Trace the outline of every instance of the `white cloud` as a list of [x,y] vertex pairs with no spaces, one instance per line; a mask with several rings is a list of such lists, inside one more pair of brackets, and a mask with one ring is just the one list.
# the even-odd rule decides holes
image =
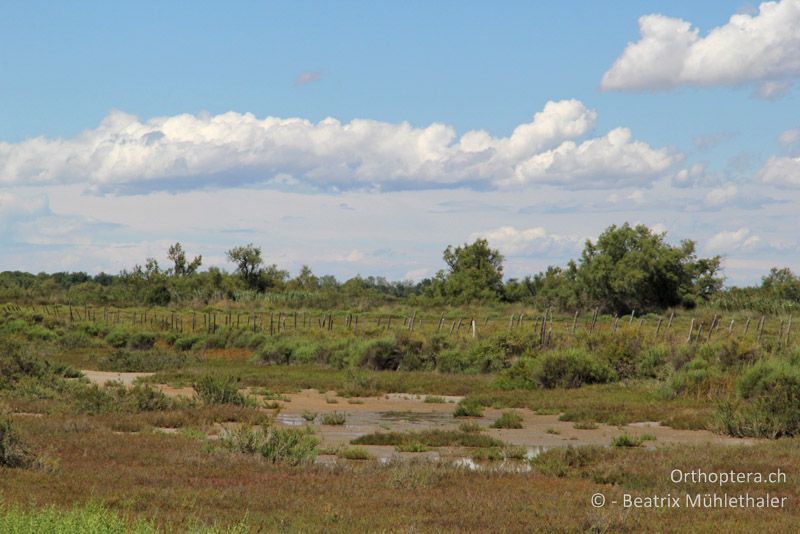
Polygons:
[[470,240],[482,237],[488,240],[491,246],[498,248],[502,254],[513,256],[528,255],[559,256],[569,252],[576,252],[584,241],[576,236],[555,235],[549,233],[542,227],[536,227],[524,229],[518,229],[512,226],[505,226],[470,235]]
[[750,235],[750,230],[746,228],[741,228],[735,231],[724,231],[716,234],[710,238],[706,244],[706,248],[709,252],[722,254],[735,252],[748,251],[753,251],[761,246],[764,241],[758,236],[754,235]]
[[295,85],[301,86],[305,85],[319,81],[322,77],[322,73],[315,71],[306,71],[299,74],[295,80]]
[[800,149],[800,128],[793,128],[781,132],[778,137],[778,142],[782,149],[787,152],[792,153]]
[[788,89],[789,79],[800,75],[800,0],[784,0],[780,2],[765,2],[760,5],[757,14],[734,14],[725,25],[713,29],[704,37],[687,21],[655,14],[639,18],[640,40],[629,44],[603,77],[601,87],[605,90],[663,90],[685,85],[705,86],[716,85],[739,85],[749,83],[760,83],[757,95],[763,98],[776,98]]
[[714,207],[718,207],[728,203],[730,201],[735,198],[738,192],[738,188],[734,185],[730,185],[724,187],[712,189],[705,195],[704,202],[707,206]]
[[675,174],[672,179],[673,185],[677,187],[685,187],[694,185],[703,180],[706,176],[706,166],[701,163],[695,163],[687,168],[682,169]]
[[757,175],[760,180],[765,183],[777,186],[788,187],[800,187],[800,157],[795,157],[773,156],[767,160],[760,170]]
[[665,172],[680,156],[633,139],[628,128],[616,128],[603,136],[581,140],[594,126],[597,114],[575,99],[549,103],[528,123],[517,126],[509,137],[493,137],[484,131],[470,131],[458,138],[453,127],[438,123],[423,127],[358,119],[345,124],[329,117],[317,123],[298,118],[258,118],[253,115],[230,112],[219,115],[181,115],[143,120],[119,111],[111,112],[98,127],[68,139],[33,138],[17,143],[0,143],[0,185],[82,184],[93,191],[139,192],[157,190],[179,191],[214,186],[234,187],[253,182],[277,189],[341,191],[351,189],[376,190],[406,190],[461,187],[477,189],[515,187],[544,183],[576,188],[591,188],[648,183]]

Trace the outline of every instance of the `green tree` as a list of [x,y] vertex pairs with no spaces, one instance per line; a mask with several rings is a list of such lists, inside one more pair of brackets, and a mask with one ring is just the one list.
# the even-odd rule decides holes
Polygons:
[[601,234],[596,243],[587,240],[581,258],[577,276],[581,291],[592,301],[608,311],[627,314],[632,310],[649,311],[682,304],[691,307],[720,289],[723,280],[718,276],[720,257],[697,259],[695,252],[695,243],[690,240],[682,241],[679,246],[672,246],[665,242],[665,233],[655,233],[642,224],[632,227],[626,223],[621,226],[612,225]]
[[433,292],[443,291],[445,295],[463,302],[479,300],[494,300],[500,298],[503,294],[503,257],[498,250],[490,248],[487,239],[478,239],[473,243],[456,247],[448,246],[443,254],[443,258],[448,267],[448,272],[441,271],[434,280],[431,288]]
[[774,298],[796,302],[800,302],[800,279],[788,268],[781,268],[773,267],[767,276],[762,277],[761,289]]
[[234,247],[226,252],[228,260],[236,265],[236,271],[242,279],[246,286],[251,289],[258,289],[260,274],[262,269],[263,261],[261,254],[261,248],[250,244]]
[[173,267],[171,270],[171,274],[175,276],[188,276],[196,273],[202,263],[202,256],[199,255],[188,262],[184,251],[180,242],[178,242],[168,248],[168,257],[173,263]]

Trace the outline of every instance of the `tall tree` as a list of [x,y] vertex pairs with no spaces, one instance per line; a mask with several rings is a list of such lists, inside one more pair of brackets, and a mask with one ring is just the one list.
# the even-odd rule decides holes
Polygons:
[[498,299],[503,293],[503,257],[498,250],[490,248],[487,239],[477,239],[474,243],[456,247],[448,246],[443,254],[443,258],[448,267],[448,271],[439,273],[437,277],[443,284],[443,294],[461,301],[486,300]]
[[186,255],[180,242],[178,242],[168,248],[168,257],[173,263],[172,274],[175,276],[187,276],[196,273],[202,263],[202,256],[198,255],[189,262],[187,262]]
[[644,311],[659,309],[677,305],[693,306],[701,300],[706,299],[721,287],[722,279],[718,276],[720,257],[698,259],[695,253],[695,243],[690,240],[683,241],[677,246],[672,246],[665,242],[665,233],[655,233],[643,224],[633,227],[626,223],[619,227],[612,225],[601,234],[595,244],[587,240],[581,258],[577,274],[580,289],[588,298],[607,310],[625,314],[634,309]]
[[261,255],[261,248],[250,244],[235,247],[227,251],[227,257],[229,261],[236,264],[236,271],[249,289],[259,289],[259,280],[262,268],[263,262]]

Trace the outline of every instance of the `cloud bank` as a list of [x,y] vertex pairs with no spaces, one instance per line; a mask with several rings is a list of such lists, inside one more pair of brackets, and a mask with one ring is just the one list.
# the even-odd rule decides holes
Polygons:
[[754,94],[760,98],[775,99],[786,93],[792,79],[800,75],[800,0],[784,0],[780,2],[766,2],[761,4],[756,15],[734,14],[725,25],[713,29],[704,37],[687,21],[656,14],[643,16],[639,20],[640,40],[629,44],[602,78],[601,86],[603,90],[633,91],[666,90],[686,85],[697,86],[759,84]]
[[665,174],[681,156],[665,148],[655,148],[633,138],[628,128],[616,128],[599,137],[587,137],[595,125],[597,114],[578,100],[549,101],[529,122],[517,126],[509,137],[494,137],[482,130],[469,131],[458,137],[453,127],[436,122],[426,127],[359,119],[344,123],[330,117],[316,123],[301,118],[258,118],[251,114],[231,112],[218,115],[180,115],[143,120],[119,111],[111,112],[98,127],[68,139],[33,138],[17,143],[0,143],[0,186],[81,184],[100,192],[125,192],[192,190],[211,186],[232,187],[251,183],[286,190],[412,190],[461,187],[479,190],[529,187],[540,183],[580,190],[649,183]]

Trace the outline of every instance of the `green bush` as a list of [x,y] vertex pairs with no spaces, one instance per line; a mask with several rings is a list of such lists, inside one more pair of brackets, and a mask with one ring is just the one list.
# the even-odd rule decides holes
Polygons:
[[333,412],[327,413],[322,415],[321,421],[323,425],[336,426],[344,425],[346,421],[346,415],[341,412]]
[[373,458],[373,455],[368,451],[362,447],[353,447],[349,448],[343,449],[337,452],[338,457],[350,460],[368,460]]
[[225,431],[220,437],[220,443],[225,447],[239,452],[260,454],[265,458],[274,463],[285,463],[292,465],[311,464],[316,460],[318,441],[309,430],[275,428],[270,426],[254,427],[241,426],[237,429]]
[[13,428],[11,420],[0,420],[0,467],[19,468],[29,466],[32,460],[31,456],[27,449],[23,444]]
[[105,339],[107,343],[111,346],[115,348],[122,348],[126,346],[128,342],[129,336],[129,332],[123,329],[119,328],[115,328],[107,334]]
[[794,436],[800,434],[800,368],[786,362],[771,360],[766,360],[757,363],[742,374],[737,382],[738,401],[725,401],[720,404],[715,415],[715,427],[720,431],[733,435],[775,438],[783,436]]
[[465,398],[458,403],[453,413],[453,417],[481,417],[483,414],[483,405],[477,399]]
[[210,405],[219,404],[230,404],[242,406],[250,404],[246,398],[238,391],[238,387],[239,379],[234,377],[226,376],[204,375],[195,382],[193,386],[198,395],[203,402]]
[[152,348],[155,344],[156,338],[156,334],[151,332],[136,332],[129,336],[127,345],[130,349],[141,350],[147,350]]
[[184,335],[175,339],[173,346],[176,350],[185,351],[191,350],[204,342],[203,337],[199,335]]
[[533,372],[533,379],[543,388],[575,388],[585,384],[602,383],[612,382],[618,378],[616,372],[608,366],[602,363],[582,350],[574,349],[570,350],[548,353],[540,358]]
[[523,428],[522,417],[518,414],[514,412],[504,412],[491,426],[498,429],[519,429]]

